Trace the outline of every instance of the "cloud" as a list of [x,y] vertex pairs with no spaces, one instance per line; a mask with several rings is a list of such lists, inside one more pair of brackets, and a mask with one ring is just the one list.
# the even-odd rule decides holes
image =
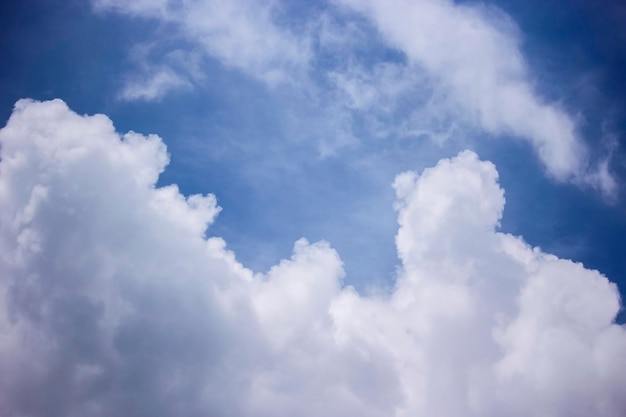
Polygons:
[[39,102],[21,99],[0,135],[0,333],[0,411],[6,416],[206,416],[274,416],[278,415],[409,416],[416,415],[497,416],[505,415],[622,416],[626,410],[626,332],[613,322],[620,305],[618,289],[598,272],[530,247],[520,238],[496,231],[505,202],[495,167],[468,150],[423,171],[402,173],[395,181],[399,227],[396,242],[401,263],[393,290],[365,295],[341,283],[344,275],[340,256],[325,242],[296,241],[293,256],[260,275],[242,266],[222,239],[204,235],[220,210],[213,195],[182,196],[175,186],[154,186],[169,159],[160,138],[132,133],[119,135],[106,115],[78,116],[61,101]]
[[147,78],[137,79],[132,82],[126,84],[120,93],[120,98],[124,100],[146,100],[148,101],[160,99],[171,90],[186,87],[188,88],[192,86],[188,81],[181,77],[170,68],[165,67],[157,70],[154,73],[147,75]]
[[[283,125],[290,126],[289,118],[329,120],[337,134],[329,137],[323,129],[309,128],[286,132],[286,137],[303,136],[302,131],[310,130],[323,155],[334,155],[340,149],[371,137],[428,137],[439,143],[462,132],[483,131],[495,136],[523,138],[532,146],[552,179],[597,188],[607,197],[615,197],[617,185],[610,171],[610,155],[596,156],[581,137],[579,121],[560,104],[544,98],[521,52],[522,35],[510,17],[498,9],[480,4],[460,4],[447,0],[396,0],[385,2],[366,0],[339,0],[323,7],[302,11],[297,16],[281,1],[145,1],[129,3],[116,0],[93,0],[94,10],[159,21],[188,43],[188,47],[271,86],[281,85],[292,91],[279,97],[277,102],[286,109]],[[168,92],[193,85],[186,71],[157,63],[156,69],[136,78],[148,78],[145,82],[131,82],[120,94],[124,99],[158,100]],[[364,23],[362,15],[370,21],[380,36]]]
[[592,184],[608,195],[615,191],[615,182],[603,168],[588,167],[588,154],[585,144],[578,136],[576,121],[557,103],[549,103],[538,95],[520,48],[520,34],[513,21],[502,11],[479,4],[460,4],[447,0],[423,0],[417,1],[397,0],[386,2],[367,0],[340,0],[339,3],[367,16],[390,44],[404,53],[412,66],[426,70],[443,90],[451,96],[450,104],[459,106],[469,119],[493,135],[514,135],[525,139],[531,143],[550,175],[561,181],[571,180]]
[[274,1],[221,0],[181,1],[167,1],[169,0],[129,2],[116,0],[93,0],[94,9],[101,12],[111,11],[136,18],[153,19],[169,25],[195,46],[199,47],[212,57],[216,58],[226,66],[240,70],[247,74],[271,84],[287,82],[291,79],[290,72],[306,64],[308,60],[309,49],[306,38],[299,39],[288,28],[277,25],[274,21],[277,6]]
[[199,54],[178,49],[170,51],[158,58],[156,64],[153,56],[158,52],[157,45],[146,43],[133,46],[130,57],[139,69],[139,73],[127,77],[121,90],[118,95],[121,100],[132,101],[136,100],[151,101],[161,100],[166,95],[174,91],[185,90],[192,90],[196,84],[203,81],[205,77],[202,68],[202,58]]

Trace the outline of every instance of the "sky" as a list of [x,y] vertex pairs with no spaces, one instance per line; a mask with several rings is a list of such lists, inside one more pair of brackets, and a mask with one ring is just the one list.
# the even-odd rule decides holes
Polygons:
[[8,416],[415,416],[623,416],[626,412],[626,332],[621,300],[626,290],[626,154],[624,148],[626,121],[626,7],[616,1],[567,1],[337,0],[310,2],[299,0],[26,0],[0,4],[0,233],[0,414]]

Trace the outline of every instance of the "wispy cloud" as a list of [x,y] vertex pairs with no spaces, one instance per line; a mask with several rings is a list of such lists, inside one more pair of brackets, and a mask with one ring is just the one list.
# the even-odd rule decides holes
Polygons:
[[[332,155],[347,144],[368,140],[368,136],[379,137],[425,136],[440,142],[464,130],[471,131],[475,138],[481,131],[493,136],[523,138],[533,147],[551,178],[597,188],[607,196],[615,194],[616,184],[609,170],[609,156],[591,155],[574,116],[558,102],[549,102],[542,94],[521,52],[522,35],[512,20],[503,11],[478,4],[458,4],[445,0],[394,1],[347,0],[337,1],[309,15],[299,16],[299,25],[290,24],[285,5],[277,1],[230,1],[212,0],[173,2],[123,2],[115,0],[98,0],[93,2],[98,11],[112,11],[134,17],[156,20],[171,27],[206,56],[274,87],[281,85],[292,92],[278,94],[283,105],[298,119],[316,118],[315,114],[333,123],[336,138],[323,137],[325,132],[316,133],[321,155]],[[158,67],[143,82],[127,85],[120,95],[127,99],[159,99],[170,90],[190,87],[185,74]],[[358,132],[366,112],[367,133]],[[303,98],[308,98],[315,105],[308,104],[300,107]],[[318,129],[311,127],[304,130],[315,133]],[[287,136],[298,135],[288,131]]]
[[291,78],[290,72],[307,63],[309,51],[306,39],[299,38],[286,27],[278,26],[273,19],[277,5],[272,1],[263,1],[253,2],[242,0],[231,1],[223,0],[179,1],[156,1],[130,2],[114,0],[93,0],[94,8],[100,12],[111,11],[130,16],[147,19],[154,19],[173,26],[184,38],[203,49],[207,54],[220,60],[224,65],[237,69],[271,84],[286,82]]
[[170,68],[165,67],[155,70],[153,73],[145,74],[140,78],[127,83],[121,91],[119,95],[122,100],[146,100],[151,101],[160,99],[171,90],[183,88],[190,88],[191,84],[185,79],[178,75],[175,71]]
[[577,131],[576,121],[557,103],[549,103],[537,93],[532,77],[520,50],[521,36],[516,26],[507,15],[496,9],[478,4],[462,5],[446,0],[395,1],[383,2],[364,0],[346,0],[341,3],[368,16],[390,44],[405,53],[412,65],[426,70],[438,84],[437,88],[442,89],[450,95],[449,105],[460,106],[468,117],[489,133],[496,135],[513,135],[529,140],[551,176],[562,181],[571,180],[591,183],[609,194],[614,191],[615,183],[607,173],[594,173],[595,168],[589,166],[587,150]]
[[202,68],[202,58],[199,54],[178,49],[169,50],[165,53],[161,53],[155,58],[159,49],[155,43],[135,44],[131,49],[130,58],[136,67],[136,73],[127,76],[122,88],[118,95],[120,99],[128,101],[140,100],[147,101],[158,101],[171,92],[185,90],[193,90],[197,84],[203,82],[206,76]]

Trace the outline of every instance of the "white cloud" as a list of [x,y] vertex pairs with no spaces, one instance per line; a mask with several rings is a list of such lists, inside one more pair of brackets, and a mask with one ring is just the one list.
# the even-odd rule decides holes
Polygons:
[[192,85],[189,81],[183,78],[170,68],[165,67],[157,70],[151,74],[145,75],[132,81],[127,83],[121,91],[119,95],[122,100],[145,100],[150,101],[160,99],[171,90],[178,89],[184,87],[190,88]]
[[205,77],[202,67],[202,58],[199,54],[178,49],[170,51],[156,59],[157,63],[153,62],[157,45],[149,43],[134,45],[131,50],[130,58],[138,68],[138,73],[128,76],[118,94],[118,98],[129,101],[139,100],[150,101],[160,100],[167,94],[173,91],[184,90],[192,90],[197,83],[204,81]]
[[[281,85],[293,90],[277,100],[286,109],[285,126],[294,111],[298,120],[322,118],[330,121],[336,134],[329,137],[323,129],[312,128],[286,132],[285,137],[299,136],[306,129],[314,134],[322,155],[330,155],[348,144],[355,144],[353,128],[366,130],[371,137],[424,136],[440,143],[462,131],[483,130],[493,135],[523,138],[531,144],[551,177],[597,188],[607,197],[614,197],[617,187],[608,167],[610,156],[592,157],[580,135],[576,119],[557,102],[550,102],[542,97],[520,49],[521,36],[514,22],[503,11],[480,4],[458,4],[449,0],[393,0],[385,2],[370,0],[337,0],[332,7],[293,18],[284,3],[272,0],[250,1],[243,0],[159,1],[128,2],[116,0],[93,0],[95,10],[160,21],[190,43],[190,48],[218,60],[228,68],[235,68],[272,86]],[[158,64],[125,87],[119,95],[125,99],[155,100],[175,89],[191,87],[203,68],[198,64],[191,78],[185,69]],[[381,34],[383,42],[405,55],[406,63],[372,52],[371,46],[381,47],[380,40],[358,19],[362,15],[368,17]],[[365,126],[359,117],[365,113]]]
[[505,202],[495,167],[468,150],[421,173],[403,173],[395,181],[399,222],[397,248],[402,263],[392,292],[365,296],[342,284],[343,272],[340,256],[326,243],[296,242],[293,256],[261,275],[240,265],[221,239],[203,235],[219,211],[213,195],[183,197],[175,186],[155,188],[156,179],[169,160],[160,138],[129,133],[119,137],[107,116],[78,116],[59,100],[44,103],[21,100],[0,136],[0,333],[0,409],[4,415],[55,416],[202,416],[209,415],[274,416],[278,415],[407,416],[421,415],[490,416],[622,416],[626,411],[626,332],[612,321],[620,306],[617,288],[598,272],[529,247],[522,239],[495,231]]
[[415,69],[425,69],[450,96],[450,103],[461,107],[468,116],[488,132],[497,135],[514,135],[529,140],[552,177],[562,181],[569,180],[593,184],[609,195],[616,189],[613,179],[604,172],[599,175],[588,167],[586,146],[579,138],[575,120],[556,103],[548,103],[537,94],[519,46],[520,36],[515,25],[505,13],[479,4],[461,5],[449,0],[395,0],[384,2],[372,0],[341,0],[337,2],[368,16],[390,44],[404,53]]
[[218,59],[227,66],[241,70],[270,84],[276,84],[292,80],[290,72],[306,64],[309,58],[309,48],[306,38],[299,39],[287,28],[282,28],[273,21],[277,6],[274,1],[220,0],[192,0],[172,1],[168,0],[131,2],[115,0],[93,0],[94,8],[99,11],[113,11],[135,17],[157,20],[172,25],[189,41],[203,49],[208,55]]

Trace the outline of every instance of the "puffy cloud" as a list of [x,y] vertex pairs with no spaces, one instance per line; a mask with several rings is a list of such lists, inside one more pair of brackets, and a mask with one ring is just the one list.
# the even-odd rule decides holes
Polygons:
[[496,231],[505,201],[495,166],[466,151],[420,173],[402,173],[395,181],[399,227],[396,242],[401,263],[393,290],[365,295],[342,284],[343,272],[340,256],[326,243],[296,242],[293,256],[260,275],[240,265],[221,239],[204,236],[219,211],[213,195],[182,196],[175,186],[154,186],[169,158],[159,137],[117,133],[106,115],[79,116],[61,101],[41,102],[21,100],[0,135],[0,371],[0,411],[7,416],[111,416],[231,415],[460,416],[542,415],[561,416],[622,416],[626,411],[626,335],[623,327],[612,322],[620,306],[618,289],[600,273],[529,247],[522,239]]

